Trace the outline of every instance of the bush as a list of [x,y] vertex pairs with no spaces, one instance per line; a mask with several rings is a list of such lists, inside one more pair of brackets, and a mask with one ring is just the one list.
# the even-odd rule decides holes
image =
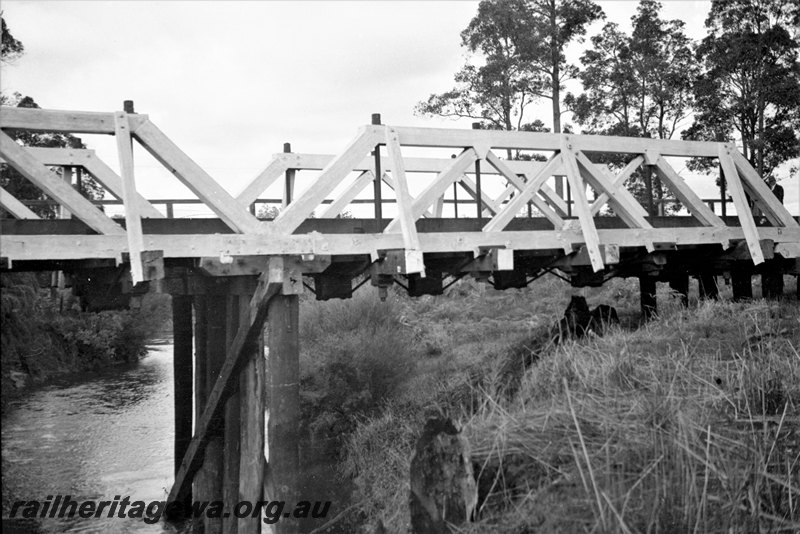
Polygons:
[[11,273],[1,275],[0,310],[3,319],[0,328],[0,339],[2,343],[2,377],[4,386],[20,385],[29,378],[39,382],[57,374],[90,370],[114,363],[133,362],[145,353],[147,340],[169,322],[169,297],[165,295],[146,295],[140,310],[108,311],[97,313],[82,312],[68,306],[66,311],[62,311],[63,303],[50,297],[48,291],[40,290],[35,275]]

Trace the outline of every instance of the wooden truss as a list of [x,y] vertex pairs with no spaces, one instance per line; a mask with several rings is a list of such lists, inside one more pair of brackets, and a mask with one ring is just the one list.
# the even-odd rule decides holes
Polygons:
[[[90,150],[25,148],[0,131],[0,156],[95,233],[77,236],[7,233],[0,237],[3,257],[9,261],[120,258],[129,253],[134,281],[143,280],[142,254],[156,252],[166,258],[188,258],[299,254],[343,255],[368,253],[376,257],[381,250],[404,249],[407,273],[423,273],[422,253],[472,250],[477,256],[490,249],[525,250],[561,249],[568,253],[585,246],[594,271],[604,269],[603,247],[641,247],[651,251],[663,242],[678,246],[717,243],[729,248],[744,240],[754,263],[764,262],[763,242],[770,239],[785,255],[800,248],[800,225],[776,199],[744,157],[731,144],[545,133],[365,126],[339,156],[277,153],[263,171],[236,195],[231,195],[152,123],[146,115],[120,112],[100,113],[2,108],[0,128],[116,135],[121,173],[117,175]],[[131,142],[138,142],[196,195],[228,228],[228,234],[146,233],[141,219],[165,217],[137,192]],[[378,147],[385,147],[385,156],[379,160],[380,180],[393,190],[397,213],[377,234],[298,233],[301,225],[316,213],[327,219],[343,213],[376,178],[376,159],[369,154]],[[671,156],[718,158],[736,208],[738,224],[730,224],[714,213],[664,159]],[[626,180],[641,166],[651,167],[696,221],[694,227],[655,228],[646,210],[625,187]],[[461,232],[419,232],[419,219],[441,217],[445,192],[456,183],[480,206],[481,229]],[[125,205],[125,228],[104,214],[51,171],[47,166],[81,166]],[[282,211],[273,221],[260,221],[247,210],[265,190],[285,176]],[[522,232],[509,230],[509,226],[530,204],[549,222],[553,229]],[[630,154],[630,163],[616,175],[589,158],[596,153]],[[457,156],[447,159],[402,157],[406,147],[436,147],[452,149]],[[493,151],[506,149],[550,152],[547,162],[504,160]],[[35,214],[6,191],[0,191],[0,204],[12,217],[34,219]],[[597,229],[595,217],[606,204],[625,225],[613,230]],[[566,176],[573,198],[571,207],[547,185],[552,176]],[[318,170],[315,180],[300,196],[292,198],[296,171]],[[479,186],[481,177],[499,177],[506,183],[503,193],[493,199]],[[760,209],[770,226],[757,226],[749,202]],[[422,189],[408,185],[412,173]],[[591,203],[586,195],[587,187],[596,193]]]

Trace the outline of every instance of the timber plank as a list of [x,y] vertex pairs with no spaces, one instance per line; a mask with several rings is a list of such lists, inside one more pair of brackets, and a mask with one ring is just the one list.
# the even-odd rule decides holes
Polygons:
[[0,187],[0,206],[16,218],[19,219],[40,219],[40,217],[21,202],[15,197],[2,187]]
[[729,150],[721,146],[719,150],[719,161],[725,175],[725,180],[729,191],[734,201],[741,227],[744,233],[753,263],[757,265],[764,262],[765,260],[759,241],[759,234],[755,224],[750,206],[748,205],[744,190]]
[[574,194],[574,208],[577,213],[589,258],[594,272],[601,271],[604,267],[602,255],[600,251],[599,238],[592,216],[590,207],[586,198],[585,185],[581,178],[577,159],[570,142],[570,137],[564,136],[562,140],[562,149],[561,153],[565,168],[567,179]]
[[123,189],[123,200],[125,208],[126,231],[130,258],[130,266],[133,284],[144,281],[144,275],[142,263],[143,239],[141,220],[138,210],[136,189],[133,164],[132,141],[127,115],[123,112],[117,112],[114,117],[115,121],[115,136],[117,145]]
[[[26,129],[30,131],[82,133],[111,134],[115,132],[114,114],[107,112],[89,112],[52,110],[32,108],[4,107],[0,108],[0,128]],[[134,124],[147,119],[147,115],[134,115]]]

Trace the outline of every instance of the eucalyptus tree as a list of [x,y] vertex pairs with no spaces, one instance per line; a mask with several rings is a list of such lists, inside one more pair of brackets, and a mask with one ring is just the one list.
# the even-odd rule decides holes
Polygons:
[[[694,89],[697,111],[694,124],[685,133],[685,138],[709,140],[734,140],[739,143],[745,156],[764,178],[768,177],[778,165],[800,154],[800,64],[798,60],[800,17],[800,5],[794,0],[714,0],[705,23],[708,33],[698,48],[697,57],[704,70]],[[711,163],[707,161],[693,161],[693,168],[710,169]]]
[[[693,86],[699,75],[699,69],[694,56],[695,45],[685,33],[683,20],[665,20],[660,16],[661,4],[654,0],[641,0],[632,19],[632,33],[627,35],[616,23],[607,23],[599,33],[591,38],[592,47],[580,57],[584,68],[579,74],[584,91],[578,95],[569,94],[565,99],[575,119],[588,133],[666,139],[672,138],[685,126],[693,110],[694,100]],[[635,174],[631,184],[634,193],[641,199],[645,193],[644,172]],[[668,193],[656,178],[653,188],[656,198],[663,199]],[[623,164],[623,160],[615,160],[608,163]]]

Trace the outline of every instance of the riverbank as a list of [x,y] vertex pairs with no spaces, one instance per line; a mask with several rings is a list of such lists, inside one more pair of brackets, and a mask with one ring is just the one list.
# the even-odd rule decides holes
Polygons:
[[[326,438],[338,441],[339,476],[353,485],[350,514],[338,521],[342,531],[371,532],[379,523],[390,532],[408,532],[409,469],[415,443],[428,417],[442,414],[455,420],[470,444],[479,494],[476,522],[461,527],[471,532],[602,530],[608,532],[659,530],[710,531],[715,524],[734,532],[793,527],[800,521],[796,483],[800,445],[800,307],[793,296],[782,302],[730,303],[730,288],[723,286],[721,302],[698,302],[693,296],[685,309],[663,284],[659,289],[659,318],[641,325],[636,280],[615,280],[599,289],[574,290],[553,278],[535,282],[531,288],[501,292],[470,282],[457,283],[446,296],[411,299],[394,294],[382,305],[371,295],[356,295],[352,300],[310,304],[304,309],[302,370],[308,435],[320,442]],[[544,347],[535,346],[577,292],[587,298],[589,305],[608,304],[616,308],[622,324],[603,337],[591,336]],[[516,391],[508,398],[505,369],[527,351],[537,353],[536,361],[526,370],[519,365]],[[794,295],[795,278],[786,277],[786,295]]]
[[148,340],[170,326],[169,297],[165,295],[146,295],[139,310],[84,312],[68,300],[50,298],[49,291],[40,289],[36,277],[30,274],[3,274],[0,280],[2,284],[0,310],[2,321],[0,325],[0,379],[3,385],[0,400],[3,408],[12,399],[23,393],[28,386],[44,384],[56,377],[95,371],[110,366],[134,362],[145,353]]

